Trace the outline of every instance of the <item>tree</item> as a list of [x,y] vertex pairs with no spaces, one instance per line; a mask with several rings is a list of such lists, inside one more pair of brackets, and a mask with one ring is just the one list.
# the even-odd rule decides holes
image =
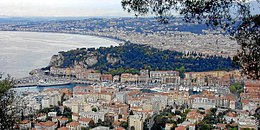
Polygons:
[[129,114],[130,115],[134,115],[133,111],[131,110]]
[[97,112],[97,108],[92,108],[92,111]]
[[206,124],[206,123],[202,121],[203,122],[198,123],[196,127],[199,129],[197,130],[208,130],[212,129],[212,125],[208,124]]
[[20,111],[16,105],[14,105],[16,99],[14,95],[14,92],[10,90],[12,88],[13,84],[13,80],[8,76],[9,77],[3,80],[0,80],[0,106],[1,104],[0,111],[0,128],[1,130],[14,129],[14,127],[16,124],[18,120],[16,117],[16,116]]
[[63,116],[64,116],[70,119],[72,118],[72,112],[70,108],[65,107],[63,112]]
[[[190,22],[205,22],[209,25],[217,25],[221,26],[226,27],[228,23],[232,24],[236,18],[245,18],[250,16],[249,4],[247,0],[242,1],[236,0],[122,0],[121,2],[123,9],[130,13],[131,12],[135,13],[135,16],[141,16],[150,13],[154,14],[160,21],[166,23],[173,17],[173,13],[178,13],[183,16],[185,21]],[[232,16],[234,13],[236,17]]]
[[242,84],[237,82],[233,84],[230,86],[230,92],[239,96],[242,91],[243,93],[243,86],[241,85]]
[[230,92],[234,94],[236,91],[236,87],[232,85],[230,87]]
[[248,18],[243,21],[242,25],[239,26],[238,31],[235,35],[236,38],[241,47],[241,48],[238,52],[238,53],[234,58],[235,61],[241,64],[242,70],[243,73],[247,75],[248,78],[252,79],[256,79],[260,80],[260,29],[259,31],[260,25],[260,15],[255,15],[257,16],[252,16]]
[[89,125],[90,128],[94,128],[96,125],[94,121],[95,120],[91,120],[88,125]]
[[185,67],[184,66],[180,66],[182,67],[175,69],[180,72],[180,77],[183,78],[185,77],[184,71],[185,73]]
[[[121,2],[123,9],[130,13],[131,12],[135,13],[135,16],[145,15],[151,13],[155,15],[160,21],[164,23],[168,23],[173,16],[173,12],[179,14],[183,17],[184,21],[192,23],[203,23],[214,28],[218,28],[219,27],[231,34],[236,40],[241,47],[237,54],[233,59],[238,62],[243,70],[242,69],[242,73],[246,75],[251,79],[260,79],[260,35],[259,31],[260,25],[260,14],[253,16],[250,12],[250,0],[122,0]],[[258,7],[259,9],[259,0],[257,0]]]
[[57,123],[57,128],[60,128],[61,126],[59,119]]
[[149,130],[147,123],[148,122],[143,122],[143,130]]
[[122,127],[126,129],[128,128],[128,123],[127,122],[123,122],[119,125]]
[[118,119],[121,119],[122,118],[122,114],[119,114],[118,117]]
[[96,125],[99,126],[103,124],[102,120],[100,119],[98,119],[98,121]]

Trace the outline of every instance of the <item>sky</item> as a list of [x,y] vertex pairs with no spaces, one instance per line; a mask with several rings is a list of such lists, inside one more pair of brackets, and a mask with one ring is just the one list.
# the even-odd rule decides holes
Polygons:
[[[16,16],[23,17],[40,16],[44,16],[49,17],[47,16],[62,17],[67,17],[74,16],[72,17],[83,16],[100,16],[104,17],[106,16],[111,17],[115,16],[124,17],[134,16],[134,14],[130,14],[124,11],[123,10],[121,6],[121,0],[0,0],[0,16]],[[258,15],[260,11],[259,6],[258,5],[254,11],[256,11]],[[254,0],[249,0],[252,1],[256,1]]]
[[127,16],[135,16],[132,14],[130,14],[124,11],[123,10],[121,6],[121,0],[0,0],[0,16],[53,16],[57,17],[68,16],[75,16],[73,17],[80,16],[122,16],[120,17]]

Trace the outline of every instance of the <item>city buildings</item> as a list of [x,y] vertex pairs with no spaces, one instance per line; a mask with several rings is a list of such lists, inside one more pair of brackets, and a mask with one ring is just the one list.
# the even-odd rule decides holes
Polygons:
[[35,124],[35,126],[36,130],[48,129],[49,130],[55,130],[57,128],[57,124],[53,122],[49,121],[45,122],[40,122]]
[[[169,22],[166,27],[162,24],[157,24],[153,18],[138,19],[118,18],[109,19],[105,18],[96,19],[94,18],[88,18],[84,20],[53,21],[45,22],[44,21],[35,23],[33,25],[29,22],[6,24],[0,24],[0,30],[7,31],[20,31],[53,32],[92,35],[106,37],[126,41],[130,41],[133,43],[150,45],[157,48],[162,49],[168,49],[186,53],[198,52],[198,53],[228,57],[232,57],[236,52],[239,47],[235,40],[230,39],[229,36],[224,35],[220,33],[211,34],[213,30],[208,30],[204,28],[193,28],[198,24],[192,23],[183,23],[180,17],[173,22]],[[190,30],[186,30],[184,31],[178,30],[178,27],[183,28],[183,26],[189,26]],[[114,60],[111,55],[109,62],[113,63],[117,62],[116,57]],[[95,62],[92,57],[88,62]]]
[[[214,128],[218,128],[223,129],[227,128],[227,124],[240,128],[252,128],[256,129],[258,124],[257,119],[253,116],[259,107],[258,85],[258,81],[245,80],[244,90],[240,95],[240,99],[229,91],[230,82],[225,85],[221,84],[222,79],[228,78],[230,80],[239,80],[236,75],[236,72],[217,71],[203,72],[194,72],[184,73],[188,76],[181,80],[178,71],[155,71],[141,70],[139,75],[134,75],[126,73],[118,76],[116,82],[113,81],[114,77],[108,74],[104,75],[99,81],[93,81],[93,85],[79,86],[75,86],[72,91],[65,89],[62,90],[50,89],[45,90],[39,93],[33,93],[24,97],[20,105],[27,105],[28,109],[24,113],[28,115],[44,108],[57,107],[57,105],[62,112],[65,108],[71,111],[71,116],[72,122],[68,117],[60,116],[56,111],[51,111],[47,113],[41,113],[37,115],[37,122],[32,122],[24,121],[19,124],[20,128],[29,128],[34,126],[30,124],[35,124],[35,129],[44,129],[42,128],[54,129],[61,125],[60,129],[70,129],[77,130],[83,128],[93,127],[93,129],[109,129],[108,124],[111,128],[118,129],[122,129],[122,124],[128,123],[127,129],[143,130],[144,123],[147,123],[150,128],[154,122],[148,119],[155,117],[161,113],[166,111],[172,114],[166,117],[172,121],[179,122],[186,111],[185,120],[177,124],[170,123],[166,124],[165,129],[171,129],[173,126],[176,129],[188,129],[195,130],[199,122],[203,122],[209,111],[216,109],[216,117],[224,113],[223,117],[218,120],[222,121],[214,124]],[[241,110],[238,103],[241,98]],[[214,79],[214,85],[211,81],[210,78]],[[95,127],[93,123],[100,125]],[[61,95],[64,95],[63,98],[61,101]],[[200,81],[192,81],[194,79],[198,80]],[[176,115],[177,112],[181,115]],[[105,124],[107,126],[101,126]],[[174,80],[169,80],[169,78]],[[189,83],[189,85],[184,84]]]
[[136,130],[143,130],[143,121],[142,116],[138,115],[130,115],[129,118],[129,128],[132,129],[132,128]]

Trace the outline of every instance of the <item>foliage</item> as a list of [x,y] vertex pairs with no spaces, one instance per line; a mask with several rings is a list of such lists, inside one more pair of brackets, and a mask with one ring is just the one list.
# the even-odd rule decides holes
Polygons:
[[134,115],[133,111],[131,110],[129,113],[129,115]]
[[98,121],[96,125],[99,126],[103,124],[101,119],[98,119]]
[[214,124],[223,123],[223,115],[216,115],[216,113],[217,109],[215,108],[211,108],[210,110],[206,115],[202,121],[197,124],[196,129],[204,130],[205,129],[213,129],[213,126]]
[[94,121],[95,120],[91,120],[88,125],[89,125],[90,128],[92,128],[96,127],[96,125]]
[[254,115],[259,122],[260,120],[260,107],[259,107],[255,110],[255,114]]
[[165,125],[168,121],[168,120],[167,116],[159,115],[155,117],[155,123],[153,127],[154,128],[158,129],[166,127],[165,126]]
[[2,80],[0,80],[0,96],[4,95],[10,88],[11,90],[12,85],[13,87],[13,82],[11,78],[8,76],[6,79]]
[[213,126],[209,124],[206,124],[208,123],[201,121],[203,122],[198,123],[197,125],[197,129],[200,130],[208,130],[213,129]]
[[92,108],[92,111],[97,112],[97,108]]
[[43,108],[45,109],[41,109],[36,112],[39,113],[44,113],[48,114],[48,112],[51,112],[51,108]]
[[16,124],[18,120],[17,120],[16,116],[20,111],[15,105],[14,107],[14,102],[16,98],[15,98],[14,94],[15,93],[10,90],[13,85],[13,83],[12,79],[8,76],[9,77],[3,80],[0,80],[0,106],[1,104],[0,113],[0,129],[4,130],[9,129],[14,129],[14,127]]
[[122,118],[122,114],[118,114],[118,119],[121,119]]
[[109,127],[113,129],[112,127],[113,127],[112,123],[114,122],[111,120],[105,121],[101,121],[103,120],[99,119],[97,124],[95,125],[100,126],[104,126]]
[[230,91],[231,93],[235,93],[236,91],[236,87],[232,85],[230,87]]
[[147,127],[147,122],[144,122],[143,125],[143,130],[149,130],[148,125]]
[[184,66],[180,66],[182,67],[175,69],[180,72],[180,77],[183,78],[185,77],[184,73],[185,71],[185,67]]
[[[184,21],[192,23],[204,23],[214,28],[221,28],[234,36],[238,43],[241,47],[234,59],[241,65],[242,69],[242,73],[248,76],[248,78],[260,80],[260,34],[259,30],[260,26],[260,14],[253,16],[250,12],[250,0],[195,0],[134,0],[123,0],[121,1],[123,9],[129,12],[134,12],[136,16],[143,15],[150,13],[154,14],[158,17],[161,22],[166,23],[172,18],[173,11],[179,13],[183,17]],[[256,3],[259,9],[259,0]]]
[[242,84],[237,82],[233,84],[230,86],[230,92],[234,94],[240,95],[241,92],[243,92],[243,86],[241,85]]
[[65,107],[64,109],[63,116],[68,118],[71,119],[72,117],[72,112],[70,108]]
[[[228,70],[237,69],[239,66],[233,66],[233,62],[232,62],[231,58],[226,58],[215,56],[201,55],[196,54],[198,53],[193,53],[188,57],[184,54],[180,52],[173,51],[167,50],[161,50],[151,47],[144,45],[140,45],[128,43],[122,46],[110,47],[106,48],[104,47],[97,49],[92,52],[86,52],[86,50],[75,50],[75,54],[72,49],[71,51],[61,53],[64,57],[64,61],[62,67],[68,67],[73,66],[75,61],[78,62],[77,59],[81,59],[81,63],[85,59],[91,54],[95,53],[98,58],[98,62],[94,65],[88,68],[99,70],[103,73],[110,73],[113,75],[124,73],[130,73],[135,74],[139,73],[139,69],[160,70],[180,70],[182,75],[186,71],[200,71],[223,70]],[[119,62],[113,64],[108,62],[106,58],[109,55],[118,58]]]
[[[216,26],[217,25],[225,27],[229,25],[226,24],[232,24],[236,18],[244,18],[250,15],[249,5],[246,1],[228,0],[199,0],[195,1],[191,0],[163,0],[165,1],[159,0],[123,0],[121,1],[123,9],[130,13],[134,12],[136,16],[145,15],[149,13],[155,14],[161,22],[167,23],[169,19],[173,18],[173,12],[178,13],[183,16],[184,20],[190,22],[206,22],[207,24]],[[232,16],[236,13],[236,17]]]
[[84,130],[90,130],[90,128],[86,127],[82,127],[79,129]]
[[[181,111],[177,110],[176,109],[175,113],[171,112],[171,109],[166,109],[164,110],[158,115],[154,118],[155,123],[154,124],[152,128],[153,129],[160,129],[165,128],[165,124],[168,123],[170,123],[174,125],[173,128],[179,124],[186,120],[187,113],[191,111],[188,109],[185,110],[185,112],[181,113]],[[181,119],[179,119],[176,121],[172,119],[173,116],[177,116],[175,115],[180,115],[181,117]]]
[[63,103],[66,99],[65,98],[65,93],[63,93],[61,97],[61,101],[60,104],[63,105]]
[[233,58],[239,63],[241,63],[242,71],[243,73],[247,75],[248,78],[253,79],[260,80],[260,29],[260,15],[257,15],[246,19],[238,29],[238,33],[236,33],[236,38],[241,47],[241,48],[238,52],[238,54]]
[[52,119],[52,117],[51,116],[47,116],[46,120],[49,121],[53,120]]
[[122,127],[126,129],[128,128],[128,123],[127,122],[123,122],[119,125]]
[[229,124],[226,125],[226,126],[228,130],[238,130],[238,125],[234,126],[233,126]]

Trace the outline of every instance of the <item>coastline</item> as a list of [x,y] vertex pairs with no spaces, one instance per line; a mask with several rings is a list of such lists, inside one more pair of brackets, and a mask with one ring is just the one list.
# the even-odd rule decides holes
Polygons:
[[120,46],[120,43],[124,42],[123,43],[127,42],[127,40],[114,37],[110,36],[100,35],[95,33],[85,32],[86,33],[82,32],[84,33],[80,32],[74,32],[76,33],[70,32],[62,32],[46,31],[32,31],[26,30],[28,31],[14,30],[0,30],[0,32],[26,32],[41,33],[48,33],[61,34],[76,35],[89,36],[96,37],[112,41],[117,42]]
[[[85,48],[90,48],[90,46],[88,46],[88,39],[94,39],[93,41],[98,41],[94,43],[96,44],[92,44],[93,48],[99,48],[98,45],[101,47],[110,47],[110,43],[113,43],[112,46],[118,46],[122,45],[122,40],[119,40],[115,38],[107,37],[98,35],[90,34],[77,33],[59,32],[54,32],[34,31],[26,31],[8,30],[0,30],[4,36],[9,33],[12,34],[12,33],[18,36],[23,33],[29,33],[24,35],[26,35],[31,36],[29,35],[34,35],[33,33],[35,33],[35,35],[46,35],[52,36],[53,33],[55,38],[56,34],[59,37],[82,37],[83,40],[81,40],[80,44],[83,43],[82,45],[87,47]],[[48,60],[45,64],[47,65],[49,63],[51,56],[57,53],[61,50],[64,50],[64,49],[60,48],[62,49],[57,48],[56,51],[49,52],[48,50],[49,55],[48,57],[44,57],[41,63],[37,64],[29,69],[24,69],[30,67],[27,66],[24,68],[22,70],[17,67],[11,70],[10,67],[8,69],[4,69],[7,68],[4,63],[7,63],[7,65],[10,63],[6,61],[9,61],[8,57],[13,57],[11,61],[16,60],[13,55],[10,55],[7,57],[3,55],[6,53],[14,53],[10,51],[12,50],[7,50],[2,53],[2,57],[0,57],[3,61],[2,63],[3,67],[4,68],[0,69],[0,73],[3,72],[13,75],[15,79],[19,79],[29,77],[27,76],[31,76],[28,73],[36,68],[40,68],[45,67],[45,65],[41,66],[39,66],[45,59],[49,59]],[[80,46],[76,46],[73,47],[74,44],[74,42],[72,45],[68,45],[71,46],[74,48],[68,49],[69,48],[65,49],[66,50],[70,50],[72,49],[82,47]],[[20,71],[19,72],[18,76],[14,76],[16,71]],[[15,46],[11,44],[10,43],[11,47],[7,46],[9,48],[8,49],[12,47],[18,47],[20,46]],[[10,65],[13,66],[17,64],[17,62],[10,62],[11,63],[16,63]],[[37,47],[34,47],[35,52],[37,52]],[[28,62],[23,62],[22,64],[26,63],[30,63],[30,61]],[[30,66],[34,65],[34,63],[33,62]],[[45,55],[45,53],[43,54],[42,52],[42,55]],[[90,41],[91,44],[93,42],[91,41]],[[31,58],[34,59],[35,59],[35,57]],[[23,45],[25,44],[21,44],[19,45]],[[44,49],[45,51],[46,53],[46,49]],[[28,71],[25,73],[23,72]],[[11,38],[10,36],[9,40]],[[25,52],[26,54],[28,53],[26,52]],[[23,55],[23,53],[20,54]],[[22,61],[24,60],[19,60]]]

